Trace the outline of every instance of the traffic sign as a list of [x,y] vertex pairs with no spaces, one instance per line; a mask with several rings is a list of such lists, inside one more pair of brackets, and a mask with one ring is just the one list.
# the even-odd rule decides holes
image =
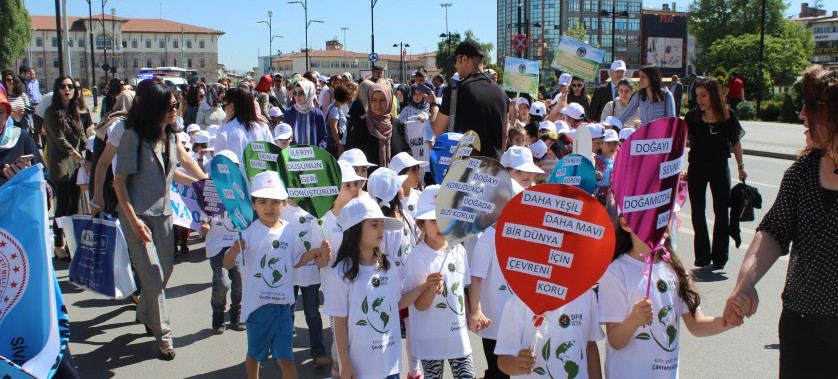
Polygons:
[[102,66],[102,70],[107,73],[110,69],[110,65],[108,63],[104,63]]
[[377,53],[370,53],[369,55],[369,59],[372,63],[376,63],[379,59],[379,57]]
[[520,34],[513,37],[512,42],[513,46],[518,52],[522,52],[527,49],[528,45],[528,40],[527,36],[523,34]]

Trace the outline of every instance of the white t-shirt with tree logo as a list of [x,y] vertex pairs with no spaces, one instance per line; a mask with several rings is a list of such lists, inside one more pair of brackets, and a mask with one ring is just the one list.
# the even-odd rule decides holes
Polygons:
[[243,290],[242,301],[242,320],[246,321],[249,314],[265,304],[291,304],[295,303],[294,292],[294,272],[291,253],[287,242],[290,238],[289,229],[284,222],[280,228],[269,228],[257,219],[242,233],[242,237],[246,242],[246,249],[237,257],[239,266],[242,273]]
[[596,294],[590,290],[578,298],[558,309],[547,313],[541,326],[536,330],[533,322],[534,314],[516,295],[509,299],[504,308],[494,354],[516,356],[521,349],[527,349],[534,345],[536,363],[532,374],[512,377],[532,379],[555,378],[588,378],[586,349],[588,342],[601,340],[605,337],[599,324]]
[[464,248],[460,245],[453,246],[446,260],[445,251],[435,251],[422,241],[412,249],[407,261],[407,273],[404,282],[405,293],[425,283],[429,274],[442,271],[444,283],[443,294],[437,294],[429,308],[420,312],[414,305],[410,306],[410,321],[411,349],[416,358],[430,360],[462,358],[471,353],[471,348],[468,337],[466,310],[465,287],[470,284],[470,272]]
[[[319,240],[322,241],[322,232],[315,218],[301,208],[288,204],[280,215],[280,219],[288,222],[288,228],[293,231],[293,236],[288,241],[294,260],[292,267],[299,261],[303,254],[314,248],[320,248],[319,244],[315,246],[312,242],[314,233],[320,234]],[[305,265],[296,269],[295,277],[296,279],[295,285],[302,286],[308,286],[321,283],[320,271],[316,264],[315,260],[312,260]],[[337,249],[333,248],[333,254],[336,254]]]
[[497,339],[503,311],[507,300],[515,296],[504,278],[497,259],[495,244],[495,229],[492,225],[484,231],[478,239],[472,253],[470,263],[471,275],[482,278],[480,302],[484,315],[493,321],[488,328],[484,329],[477,333],[483,338]]
[[353,364],[356,379],[380,379],[400,372],[402,355],[398,305],[401,295],[401,280],[392,261],[388,270],[380,270],[375,266],[360,265],[357,277],[351,282],[343,279],[350,263],[345,260],[331,271],[324,285],[324,304],[323,313],[331,316],[348,318],[348,340],[350,360]]
[[[653,265],[652,276],[652,284],[649,294],[649,299],[653,303],[654,316],[650,325],[638,328],[627,345],[619,351],[607,343],[605,371],[605,377],[677,378],[679,365],[679,348],[680,318],[689,311],[678,293],[679,283],[676,275],[667,262],[660,262]],[[634,304],[645,297],[648,281],[643,262],[624,254],[610,264],[604,275],[600,280],[599,297],[600,323],[621,322],[630,314]]]
[[401,277],[404,278],[406,275],[406,262],[412,248],[416,243],[418,237],[415,233],[418,229],[412,217],[409,213],[405,212],[405,219],[403,219],[403,228],[396,230],[386,230],[382,241],[383,251],[397,268]]

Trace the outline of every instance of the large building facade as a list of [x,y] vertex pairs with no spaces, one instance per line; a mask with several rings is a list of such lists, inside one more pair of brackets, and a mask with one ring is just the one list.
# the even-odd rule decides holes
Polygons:
[[616,59],[624,60],[631,70],[639,68],[642,62],[641,25],[642,4],[640,0],[497,0],[497,61],[502,64],[506,56],[519,56],[512,44],[512,39],[519,34],[527,35],[529,40],[528,48],[521,53],[522,58],[540,61],[543,75],[552,75],[553,71],[550,67],[562,35],[568,28],[577,24],[583,25],[587,30],[586,43],[605,49],[605,61],[610,62]]
[[[136,78],[140,69],[167,66],[183,68],[189,70],[197,70],[199,80],[214,81],[218,80],[218,38],[225,33],[221,31],[160,19],[149,19],[127,18],[110,15],[94,15],[92,24],[87,17],[68,17],[69,39],[63,49],[69,49],[69,62],[64,71],[80,79],[84,87],[90,87],[91,80],[90,43],[89,31],[93,32],[94,42],[93,51],[96,82],[101,83],[105,75],[102,67],[106,62],[116,72],[109,72],[107,77]],[[58,38],[54,16],[40,16],[32,15],[31,20],[32,31],[30,43],[23,56],[18,59],[19,65],[27,65],[35,69],[45,92],[51,91],[51,83],[59,75],[58,44],[63,42]]]
[[832,11],[830,15],[824,10],[808,7],[807,3],[801,4],[801,11],[797,20],[813,31],[813,37],[815,44],[813,55],[809,60],[813,63],[822,65],[827,67],[838,68],[838,11]]

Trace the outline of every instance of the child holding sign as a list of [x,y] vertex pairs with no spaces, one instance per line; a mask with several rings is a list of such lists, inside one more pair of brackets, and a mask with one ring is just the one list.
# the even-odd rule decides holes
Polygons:
[[254,176],[252,183],[252,201],[258,220],[242,233],[242,237],[225,255],[223,261],[224,267],[228,270],[239,264],[242,269],[243,280],[242,319],[246,321],[248,346],[245,363],[248,379],[258,379],[260,362],[266,362],[269,354],[278,362],[283,378],[297,379],[297,374],[293,354],[292,341],[293,329],[292,306],[294,302],[293,283],[294,273],[291,253],[288,249],[288,241],[292,239],[286,222],[282,221],[279,217],[285,205],[288,195],[276,172],[267,171]]
[[391,169],[399,175],[406,175],[402,188],[403,189],[402,208],[406,210],[411,216],[416,217],[418,205],[418,200],[421,193],[419,187],[421,178],[420,173],[423,168],[430,164],[427,162],[415,160],[409,153],[403,152],[394,156],[391,160],[389,167]]
[[[700,297],[682,263],[675,253],[663,253],[659,250],[652,251],[632,230],[624,218],[620,216],[619,225],[615,228],[616,244],[614,259],[601,279],[599,286],[599,303],[600,323],[605,324],[608,339],[605,370],[607,377],[677,378],[679,363],[679,341],[680,324],[682,320],[692,334],[699,337],[710,336],[729,330],[733,326],[723,326],[722,317],[706,317],[699,308]],[[646,299],[648,267],[644,262],[645,254],[655,254],[651,278],[651,290]],[[669,249],[668,240],[664,245]]]
[[419,208],[417,214],[417,222],[424,237],[412,250],[406,263],[407,271],[404,281],[404,289],[408,292],[423,288],[419,297],[414,302],[409,302],[410,322],[409,331],[412,336],[410,342],[413,354],[422,361],[425,377],[429,379],[441,379],[443,375],[444,359],[448,360],[455,378],[471,378],[475,377],[467,329],[467,309],[464,288],[470,284],[470,274],[465,250],[461,245],[449,246],[439,228],[435,219],[436,198],[440,187],[435,185],[426,188],[419,197]]
[[401,343],[397,316],[402,293],[401,279],[393,264],[380,249],[385,230],[400,230],[401,221],[384,216],[376,203],[368,197],[361,197],[349,201],[339,215],[339,223],[344,230],[344,237],[331,272],[325,282],[324,295],[324,312],[335,318],[335,335],[340,365],[340,378],[375,378],[398,379],[401,366]]

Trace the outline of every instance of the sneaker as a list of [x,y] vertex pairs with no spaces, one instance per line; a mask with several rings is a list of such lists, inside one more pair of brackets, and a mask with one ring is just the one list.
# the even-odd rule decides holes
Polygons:
[[245,323],[242,323],[236,320],[237,321],[231,321],[230,324],[230,329],[237,331],[244,331],[247,329]]
[[158,359],[162,360],[167,361],[172,361],[175,357],[175,352],[173,348],[174,347],[169,346],[164,349],[159,351]]
[[317,368],[322,368],[327,366],[331,364],[331,362],[332,362],[330,358],[324,355],[322,355],[315,358],[314,359],[314,366]]
[[213,313],[212,318],[212,329],[215,334],[223,334],[226,328],[224,324],[224,312],[218,313]]

